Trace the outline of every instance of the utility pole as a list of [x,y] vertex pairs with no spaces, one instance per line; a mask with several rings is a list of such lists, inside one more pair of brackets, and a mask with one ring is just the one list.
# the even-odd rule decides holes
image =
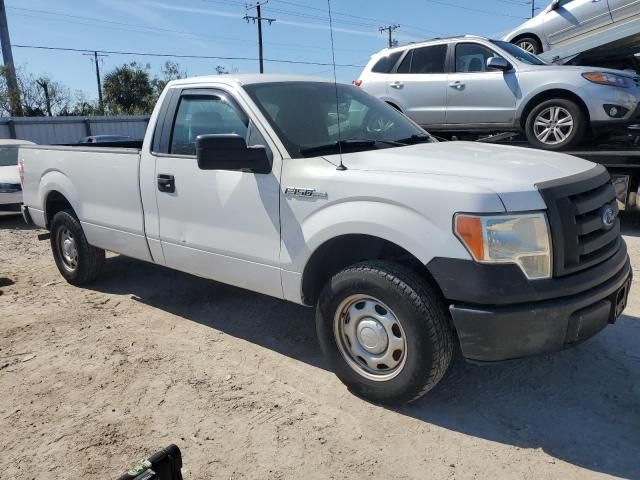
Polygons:
[[102,90],[100,71],[99,60],[100,57],[106,57],[107,55],[100,54],[96,51],[94,51],[93,54],[89,53],[82,54],[88,56],[93,56],[94,58],[96,75],[98,91],[99,107],[100,112],[102,113],[104,112],[104,108]]
[[23,115],[19,88],[16,75],[11,46],[8,25],[4,0],[0,0],[0,37],[6,80],[9,93],[10,107],[12,116],[21,116]]
[[248,12],[253,9],[256,9],[257,16],[248,15],[248,13],[243,17],[248,23],[251,19],[255,25],[256,22],[258,26],[259,59],[260,74],[264,73],[263,49],[262,30],[262,22],[267,21],[270,25],[277,20],[273,18],[268,18],[262,17],[261,12],[261,7],[269,2],[266,0],[257,3],[253,5],[246,4],[246,11]]
[[39,79],[38,81],[37,79],[37,84],[42,88],[45,96],[46,108],[48,116],[51,117],[52,115],[52,110],[51,105],[49,88],[48,81],[45,79]]
[[380,33],[382,33],[386,31],[388,32],[388,45],[390,49],[394,46],[394,42],[392,38],[392,32],[400,28],[400,24],[396,24],[392,25],[386,26],[379,28]]
[[534,18],[535,16],[536,7],[535,6],[535,0],[531,0],[531,8],[532,6],[531,13],[531,18]]

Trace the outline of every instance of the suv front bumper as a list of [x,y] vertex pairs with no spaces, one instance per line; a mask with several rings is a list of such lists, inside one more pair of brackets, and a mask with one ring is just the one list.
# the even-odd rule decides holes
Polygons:
[[[632,277],[630,262],[624,244],[618,253],[602,264],[581,273],[562,278],[536,282],[527,282],[531,288],[523,294],[516,285],[522,285],[523,275],[518,267],[505,265],[492,272],[494,265],[479,265],[471,261],[435,259],[428,266],[450,304],[450,310],[464,356],[473,362],[493,362],[555,352],[584,341],[616,321],[626,306]],[[456,278],[464,280],[461,286],[451,288]],[[463,296],[472,299],[465,302]]]

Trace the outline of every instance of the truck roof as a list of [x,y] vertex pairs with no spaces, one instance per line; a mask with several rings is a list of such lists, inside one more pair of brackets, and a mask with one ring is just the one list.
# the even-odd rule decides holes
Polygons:
[[333,82],[333,79],[295,75],[273,74],[246,74],[236,75],[227,74],[223,75],[213,75],[193,77],[171,81],[169,86],[204,83],[220,83],[230,85],[246,85],[263,83],[284,82]]

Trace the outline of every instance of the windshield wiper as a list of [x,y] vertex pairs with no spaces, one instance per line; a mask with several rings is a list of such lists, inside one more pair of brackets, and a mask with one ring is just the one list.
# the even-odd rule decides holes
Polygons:
[[403,139],[398,140],[397,142],[407,145],[409,145],[421,143],[428,143],[432,141],[431,137],[429,135],[419,134],[415,134]]
[[346,139],[344,140],[336,141],[328,144],[305,148],[300,150],[300,154],[304,155],[308,155],[325,152],[326,151],[332,151],[349,150],[355,148],[372,147],[378,144],[384,144],[396,146],[406,146],[407,144],[400,141],[364,139]]

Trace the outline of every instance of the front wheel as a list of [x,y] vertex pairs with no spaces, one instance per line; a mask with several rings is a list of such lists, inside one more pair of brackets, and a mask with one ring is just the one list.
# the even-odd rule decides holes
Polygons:
[[99,275],[105,260],[105,251],[90,245],[85,236],[79,220],[69,211],[62,211],[55,214],[51,222],[51,245],[53,256],[59,271],[70,284],[81,285],[91,282]]
[[394,405],[408,403],[419,398],[433,388],[443,377],[451,361],[453,346],[453,334],[448,321],[446,308],[437,291],[412,271],[402,266],[388,262],[375,261],[362,263],[346,269],[334,276],[324,289],[318,303],[316,319],[317,331],[321,347],[336,374],[354,394],[375,403]]
[[565,99],[552,99],[541,103],[532,110],[527,117],[525,127],[525,133],[528,140],[534,147],[547,150],[560,150],[581,144],[587,129],[587,122],[586,117],[582,110],[575,102]]

